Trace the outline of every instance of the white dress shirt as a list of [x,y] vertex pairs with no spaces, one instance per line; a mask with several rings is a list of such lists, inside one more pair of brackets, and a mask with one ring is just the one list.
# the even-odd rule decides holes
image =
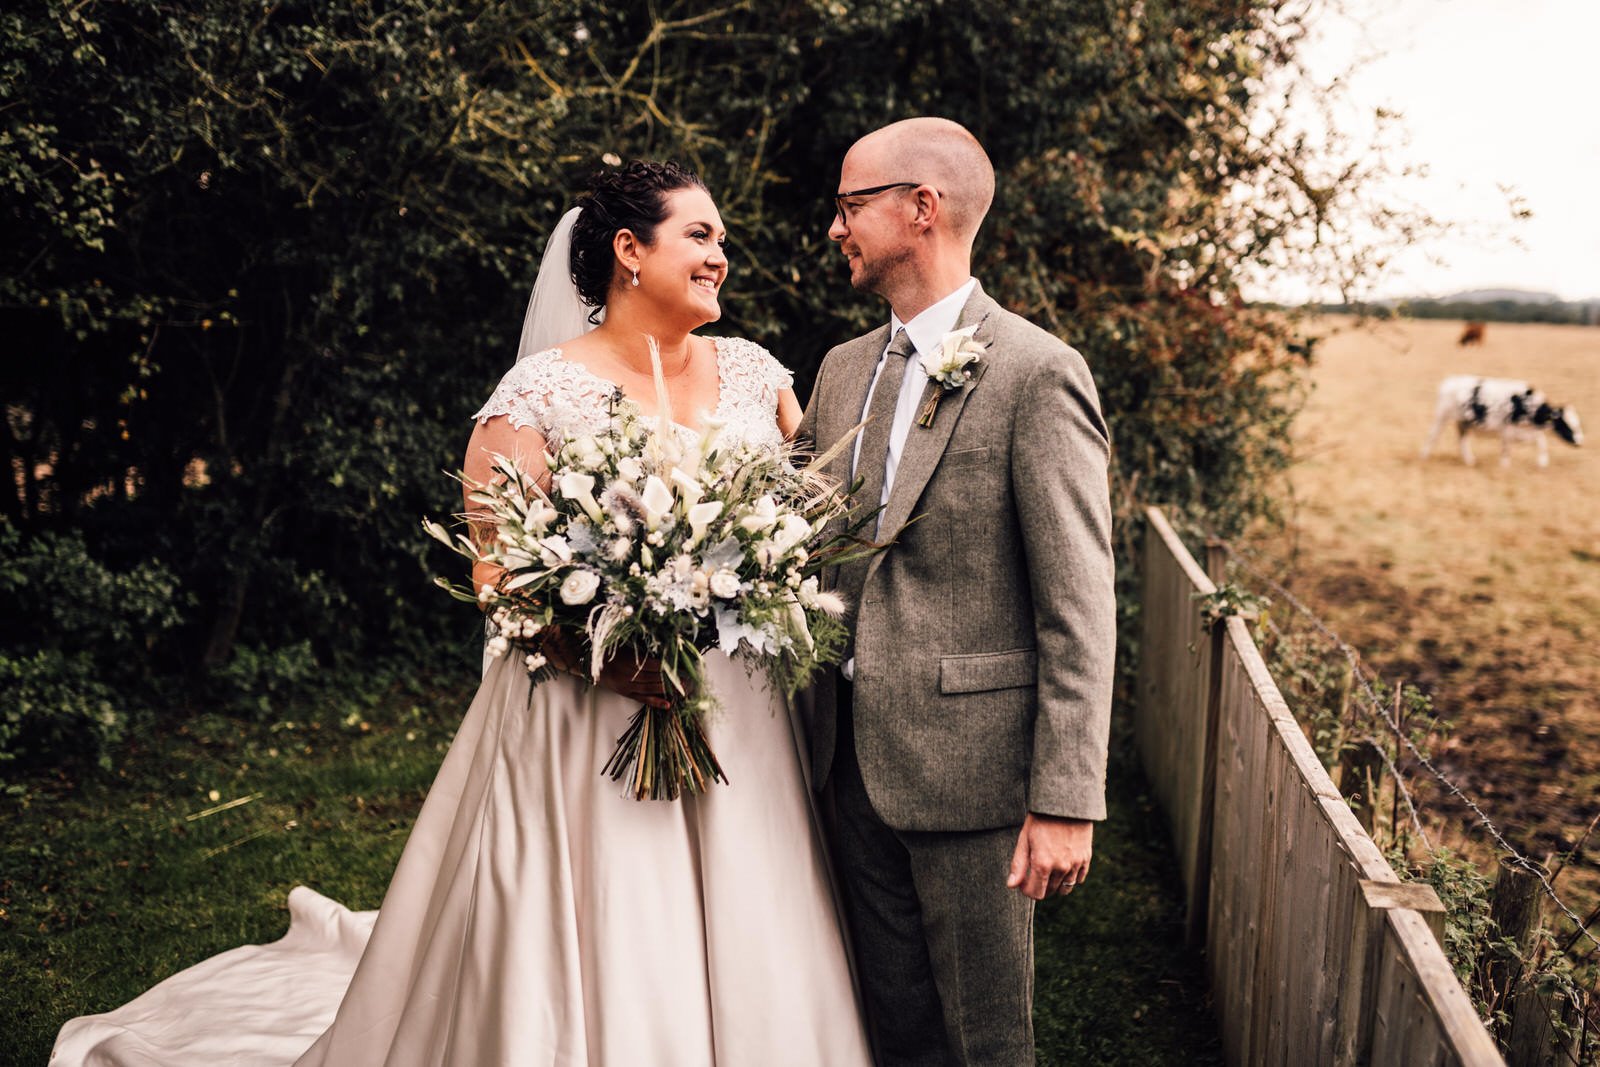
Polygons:
[[[885,505],[889,497],[897,467],[929,377],[920,365],[920,357],[936,351],[945,335],[955,330],[962,311],[977,283],[975,278],[970,277],[964,284],[917,315],[908,323],[903,323],[891,312],[889,338],[874,370],[872,383],[857,421],[865,419],[884,366],[888,348],[900,329],[905,328],[915,350],[902,380],[888,443],[880,505]],[[851,470],[858,473],[863,434],[855,439]],[[841,673],[853,682],[855,663],[853,656],[841,667]]]
[[[970,278],[958,289],[922,311],[908,323],[903,323],[891,312],[889,338],[874,370],[872,384],[858,420],[865,419],[884,366],[884,359],[889,346],[900,329],[905,328],[915,350],[903,378],[889,438],[880,506],[888,501],[899,461],[929,378],[920,365],[920,357],[936,352],[943,337],[956,329],[960,314],[977,283],[975,278]],[[854,445],[852,470],[859,472],[862,435],[858,435]]]

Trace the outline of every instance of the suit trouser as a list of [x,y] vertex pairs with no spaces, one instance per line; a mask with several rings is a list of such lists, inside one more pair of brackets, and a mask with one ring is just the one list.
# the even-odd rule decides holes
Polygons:
[[910,832],[894,830],[879,819],[866,792],[856,756],[850,685],[840,678],[837,749],[830,778],[838,856],[867,1015],[879,1067],[1019,1067],[1035,1063],[1031,1013],[1033,980],[1032,901],[1005,884],[1021,826],[962,832]]

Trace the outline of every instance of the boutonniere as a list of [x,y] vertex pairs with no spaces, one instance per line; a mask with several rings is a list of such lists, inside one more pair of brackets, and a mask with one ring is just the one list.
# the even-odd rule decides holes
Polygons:
[[940,389],[929,396],[922,408],[917,421],[918,425],[925,428],[933,425],[939,404],[945,394],[963,387],[971,381],[988,345],[975,340],[973,335],[982,323],[980,322],[944,335],[935,351],[921,357],[920,364],[929,379],[939,385]]

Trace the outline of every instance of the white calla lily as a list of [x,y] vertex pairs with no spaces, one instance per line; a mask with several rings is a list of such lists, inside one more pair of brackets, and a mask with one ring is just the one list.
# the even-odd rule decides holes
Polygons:
[[678,489],[680,497],[686,509],[695,505],[703,495],[704,487],[694,477],[675,466],[671,471],[669,476]]
[[647,513],[647,523],[652,529],[660,523],[661,518],[670,513],[674,503],[673,495],[667,485],[657,475],[650,475],[646,480],[641,499]]
[[791,600],[787,603],[789,627],[790,634],[798,641],[802,643],[808,653],[814,651],[814,642],[806,618],[805,612],[801,604],[796,600]]
[[552,567],[559,563],[566,563],[571,561],[573,556],[571,546],[565,537],[560,535],[552,535],[539,541],[539,546],[544,550],[542,554],[545,565]]
[[710,523],[720,516],[724,506],[721,501],[705,501],[693,505],[689,508],[687,517],[691,528],[690,548],[697,546],[703,538]]
[[559,492],[565,497],[578,503],[591,520],[597,523],[604,522],[604,515],[593,495],[595,478],[591,475],[574,472],[569,472],[561,476],[558,484]]

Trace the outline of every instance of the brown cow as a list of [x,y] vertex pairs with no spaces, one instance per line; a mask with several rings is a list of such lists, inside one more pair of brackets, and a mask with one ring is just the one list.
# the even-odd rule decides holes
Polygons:
[[1485,330],[1485,323],[1480,321],[1470,321],[1465,324],[1458,342],[1459,346],[1480,345],[1484,342]]

